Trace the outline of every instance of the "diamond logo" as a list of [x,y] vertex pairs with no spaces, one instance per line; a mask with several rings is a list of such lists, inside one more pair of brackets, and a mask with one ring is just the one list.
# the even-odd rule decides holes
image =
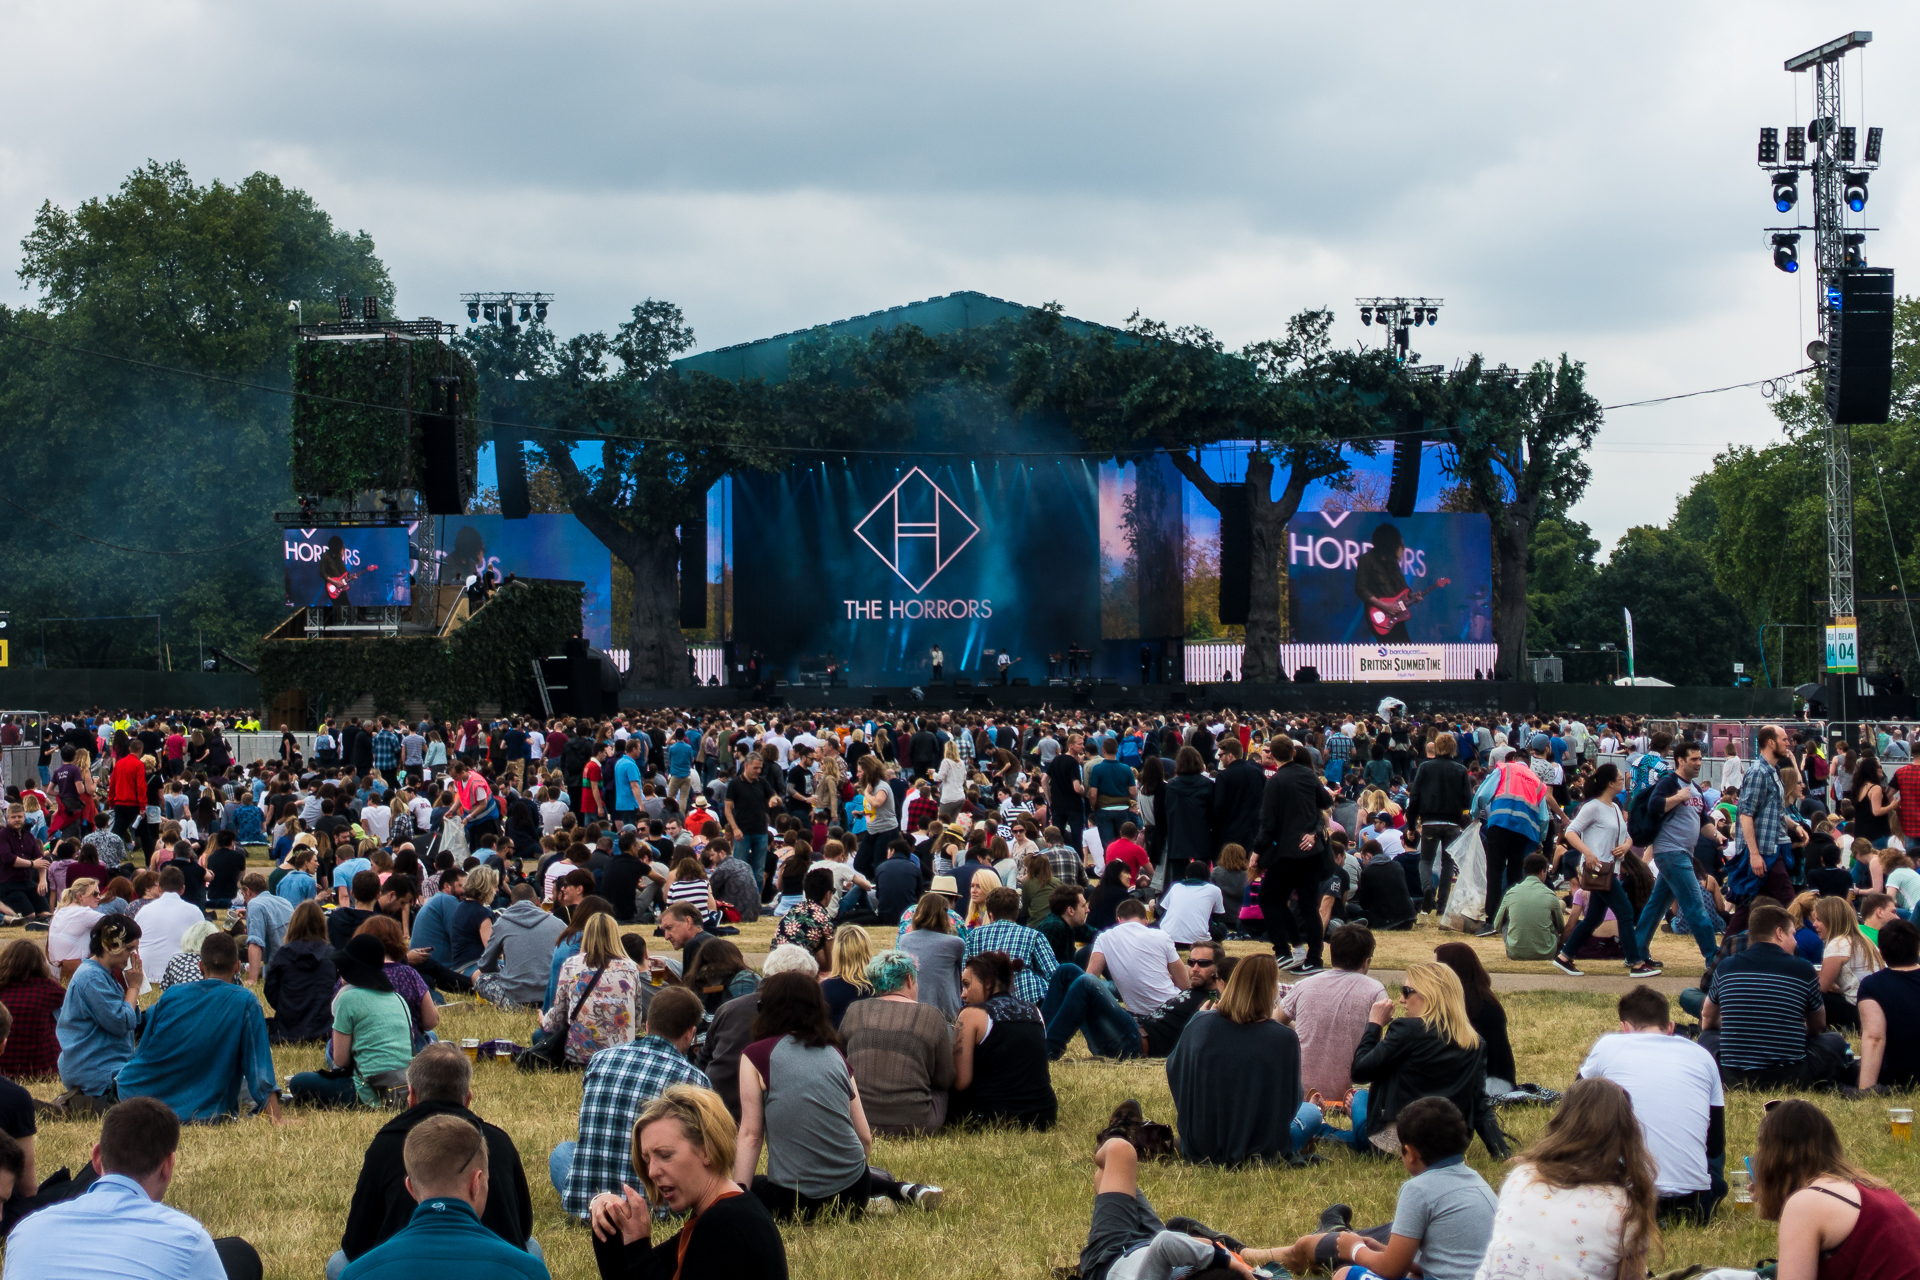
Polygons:
[[980,528],[941,488],[916,466],[853,528],[856,535],[915,593],[923,591],[980,532]]

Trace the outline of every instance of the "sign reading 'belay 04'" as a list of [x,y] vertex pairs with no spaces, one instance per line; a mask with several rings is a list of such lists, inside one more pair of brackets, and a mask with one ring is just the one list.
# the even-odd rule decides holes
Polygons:
[[764,667],[793,679],[833,663],[855,685],[915,684],[931,678],[931,649],[942,649],[945,676],[994,674],[1002,651],[1017,660],[1011,674],[1044,680],[1048,655],[1076,643],[1093,649],[1100,636],[1098,471],[1078,458],[989,460],[973,461],[903,457],[795,466],[782,473],[734,476],[735,646],[761,651]]

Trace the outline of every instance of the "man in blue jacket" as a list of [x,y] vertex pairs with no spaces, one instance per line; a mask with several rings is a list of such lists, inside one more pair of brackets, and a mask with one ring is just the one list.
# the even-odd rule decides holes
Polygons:
[[550,1280],[545,1263],[504,1240],[480,1222],[479,1211],[488,1202],[489,1160],[485,1137],[471,1122],[453,1115],[436,1115],[423,1121],[411,1130],[403,1147],[407,1189],[419,1203],[407,1227],[347,1266],[341,1280],[431,1280],[435,1277],[456,1277],[460,1280]]

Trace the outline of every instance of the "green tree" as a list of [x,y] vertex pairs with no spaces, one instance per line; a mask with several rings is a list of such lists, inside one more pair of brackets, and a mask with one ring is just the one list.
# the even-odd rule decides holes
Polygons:
[[1583,644],[1584,640],[1571,625],[1571,614],[1578,610],[1593,587],[1597,572],[1594,559],[1601,547],[1586,524],[1569,518],[1545,518],[1536,526],[1529,549],[1528,599],[1529,623],[1528,643],[1536,650]]
[[[0,311],[0,418],[16,446],[9,456],[8,519],[0,522],[0,566],[22,636],[37,639],[36,616],[160,613],[166,643],[185,652],[199,630],[208,641],[246,652],[275,620],[282,598],[274,510],[289,503],[286,398],[108,359],[115,356],[273,386],[288,386],[296,301],[311,320],[332,309],[336,295],[375,296],[390,307],[393,289],[368,235],[340,232],[309,195],[261,172],[234,184],[195,185],[183,164],[151,162],[129,176],[116,193],[67,210],[45,203],[24,241],[20,277],[41,294],[33,307]],[[52,633],[49,661],[153,662],[152,651],[86,654],[73,642],[58,646]]]
[[1718,587],[1704,550],[1669,530],[1640,526],[1628,530],[1563,623],[1575,636],[1596,643],[1609,639],[1625,648],[1623,608],[1633,611],[1636,674],[1656,677],[1677,685],[1727,685],[1733,681],[1733,663],[1752,661],[1756,655],[1753,638],[1739,605]]

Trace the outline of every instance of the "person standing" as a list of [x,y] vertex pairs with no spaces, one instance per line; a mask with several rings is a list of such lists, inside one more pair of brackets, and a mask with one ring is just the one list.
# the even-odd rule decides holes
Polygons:
[[932,672],[932,683],[939,684],[944,683],[944,654],[940,645],[935,644],[930,651],[930,660]]
[[1045,785],[1050,821],[1059,828],[1069,847],[1080,850],[1085,820],[1084,785],[1081,774],[1080,763],[1084,749],[1084,738],[1077,734],[1069,736],[1064,749],[1058,752],[1044,767]]
[[[1757,887],[1754,895],[1768,896],[1784,906],[1793,896],[1784,859],[1779,856],[1779,846],[1786,837],[1783,817],[1784,797],[1779,770],[1786,761],[1787,743],[1784,729],[1778,725],[1765,725],[1758,732],[1758,758],[1746,772],[1740,789],[1735,852],[1744,856]],[[1745,911],[1737,913],[1736,922],[1744,923]],[[1735,878],[1729,877],[1730,888]]]
[[[1482,835],[1487,863],[1486,903],[1497,906],[1508,886],[1519,881],[1525,857],[1539,847],[1547,828],[1549,791],[1523,755],[1513,755],[1490,772],[1474,797],[1474,813],[1483,819]],[[1481,936],[1491,936],[1490,925]]]
[[1705,960],[1711,964],[1717,952],[1716,921],[1697,877],[1693,855],[1706,813],[1705,799],[1695,782],[1704,761],[1699,743],[1684,739],[1674,744],[1673,771],[1663,775],[1654,786],[1647,805],[1654,815],[1664,815],[1650,849],[1659,877],[1636,926],[1638,949],[1642,956],[1649,955],[1652,935],[1671,902],[1677,904]]
[[1266,776],[1259,764],[1249,759],[1237,736],[1229,734],[1219,745],[1221,766],[1214,779],[1212,805],[1213,841],[1209,856],[1217,855],[1229,843],[1252,849],[1256,843]]
[[[1272,751],[1281,766],[1267,781],[1263,792],[1260,825],[1255,841],[1257,868],[1262,875],[1260,901],[1262,913],[1273,936],[1274,951],[1280,967],[1305,975],[1322,969],[1322,929],[1318,905],[1327,872],[1323,834],[1324,812],[1332,807],[1332,797],[1301,759],[1292,740],[1282,733],[1273,740]],[[1296,957],[1291,946],[1295,925],[1289,901],[1299,899],[1299,928],[1305,933],[1302,953]]]

